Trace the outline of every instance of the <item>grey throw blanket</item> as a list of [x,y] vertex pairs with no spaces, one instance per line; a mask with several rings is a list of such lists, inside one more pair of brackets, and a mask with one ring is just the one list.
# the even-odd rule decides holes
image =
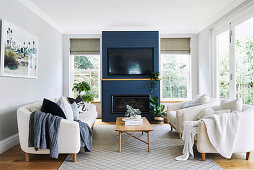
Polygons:
[[81,140],[80,138],[81,147],[84,147],[85,149],[85,151],[89,151],[89,153],[92,149],[92,136],[93,134],[91,129],[88,125],[88,124],[83,122],[79,120],[74,120],[79,123],[80,131],[80,136]]
[[62,118],[58,116],[53,116],[52,114],[48,113],[44,113],[38,110],[33,112],[32,112],[30,116],[29,129],[29,136],[28,145],[29,147],[33,147],[36,151],[40,148],[41,149],[49,149],[50,151],[50,156],[53,158],[58,158],[58,134],[60,126],[60,121],[61,123]]

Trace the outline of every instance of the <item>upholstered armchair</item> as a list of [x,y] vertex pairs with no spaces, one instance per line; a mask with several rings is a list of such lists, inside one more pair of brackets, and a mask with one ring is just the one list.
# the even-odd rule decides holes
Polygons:
[[197,113],[198,113],[205,108],[217,105],[219,104],[219,100],[217,99],[210,98],[209,101],[200,105],[186,108],[183,108],[183,107],[188,101],[176,103],[173,103],[167,106],[167,115],[168,121],[171,127],[171,132],[174,128],[179,134],[179,138],[181,138],[183,130],[184,125],[184,121],[192,121],[196,120],[196,117]]

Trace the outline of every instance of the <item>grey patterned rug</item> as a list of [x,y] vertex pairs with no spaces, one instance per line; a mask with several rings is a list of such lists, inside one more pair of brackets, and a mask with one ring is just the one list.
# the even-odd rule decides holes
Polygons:
[[[176,170],[183,169],[189,170],[200,169],[223,169],[212,160],[208,156],[205,162],[201,161],[201,156],[199,153],[195,153],[195,158],[184,161],[178,161],[174,160],[175,157],[181,155],[183,147],[183,143],[181,139],[178,138],[178,134],[170,131],[169,125],[153,125],[154,131],[150,133],[151,151],[147,153],[147,145],[133,138],[128,139],[127,141],[122,144],[122,151],[120,154],[118,151],[118,134],[115,130],[115,125],[98,125],[94,127],[93,146],[92,152],[87,152],[81,151],[77,156],[77,162],[73,163],[71,155],[68,156],[59,169],[111,169],[109,170],[118,169],[147,169],[172,169]],[[142,137],[141,133],[136,136],[141,136],[141,140],[142,139],[146,141],[146,132]],[[123,133],[122,139],[124,139],[129,136]]]

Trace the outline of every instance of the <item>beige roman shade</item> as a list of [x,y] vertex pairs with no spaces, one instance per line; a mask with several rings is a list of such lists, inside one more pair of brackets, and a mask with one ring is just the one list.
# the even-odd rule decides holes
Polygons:
[[161,38],[160,41],[160,49],[161,53],[165,53],[178,54],[189,54],[190,52],[190,38]]
[[70,54],[100,54],[100,39],[98,38],[95,38],[91,39],[70,39]]

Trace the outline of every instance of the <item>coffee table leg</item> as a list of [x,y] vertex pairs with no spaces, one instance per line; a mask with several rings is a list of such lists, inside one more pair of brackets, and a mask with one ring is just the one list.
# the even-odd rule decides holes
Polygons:
[[121,138],[122,132],[119,131],[119,152],[121,152]]
[[148,148],[148,152],[150,152],[150,135],[148,130],[147,134],[147,138]]

